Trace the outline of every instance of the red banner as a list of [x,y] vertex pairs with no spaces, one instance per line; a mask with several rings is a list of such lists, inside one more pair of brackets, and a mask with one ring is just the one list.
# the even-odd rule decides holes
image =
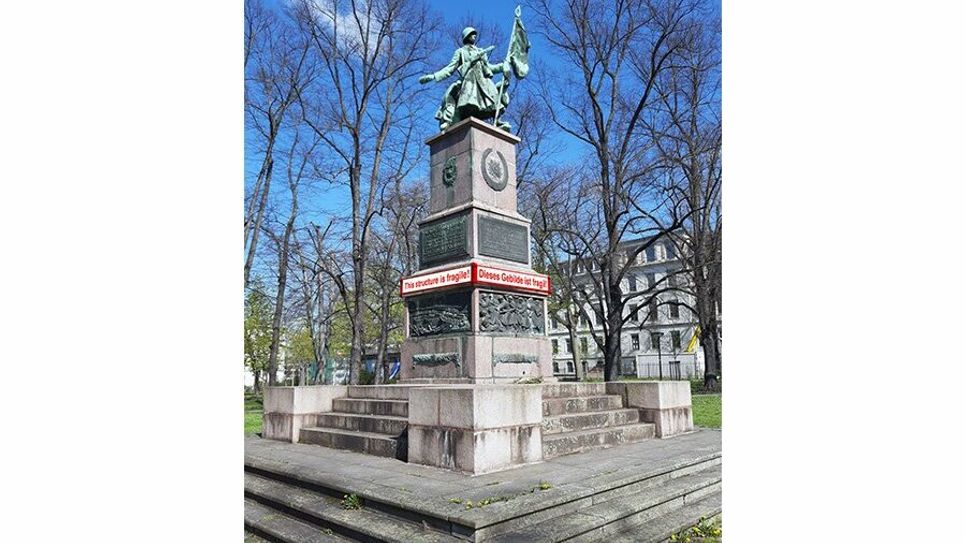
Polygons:
[[448,288],[467,284],[475,286],[490,286],[502,289],[549,295],[551,291],[550,280],[547,275],[495,267],[473,262],[468,265],[430,273],[403,278],[400,283],[400,296],[406,296]]

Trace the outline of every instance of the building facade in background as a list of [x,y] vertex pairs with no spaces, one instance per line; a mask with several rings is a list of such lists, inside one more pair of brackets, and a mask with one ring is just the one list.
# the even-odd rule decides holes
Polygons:
[[[624,315],[631,315],[626,321],[621,332],[621,360],[619,371],[622,376],[645,378],[684,379],[704,377],[704,366],[702,349],[694,337],[698,325],[697,320],[685,304],[692,304],[692,298],[687,292],[685,275],[679,272],[682,266],[675,243],[668,240],[655,243],[638,255],[632,267],[621,283],[622,292],[626,294],[646,291],[655,284],[662,289],[667,286],[674,290],[659,294],[652,303],[647,303],[649,296],[645,295],[626,304]],[[602,338],[603,329],[593,309],[585,307],[589,318],[579,317],[576,332],[576,345],[572,344],[571,337],[564,317],[550,318],[549,329],[553,354],[554,375],[561,379],[576,379],[576,370],[572,353],[578,348],[587,378],[603,378],[603,354],[591,334]],[[587,266],[594,266],[591,262],[575,264],[574,272],[578,280],[583,276],[590,280]],[[647,241],[642,239],[622,243],[623,250],[630,251]]]

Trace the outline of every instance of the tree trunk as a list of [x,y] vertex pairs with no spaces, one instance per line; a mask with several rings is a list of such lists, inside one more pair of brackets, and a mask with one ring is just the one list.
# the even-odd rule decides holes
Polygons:
[[257,246],[259,234],[264,216],[264,212],[267,206],[267,202],[272,175],[273,164],[273,160],[270,155],[267,159],[266,171],[264,183],[254,223],[251,229],[251,239],[244,269],[244,287],[248,287],[250,274],[253,264]]
[[254,383],[253,390],[256,395],[259,395],[261,391],[260,376],[261,372],[256,369],[253,373],[254,379]]
[[576,328],[578,320],[573,314],[573,312],[568,309],[567,314],[568,324],[568,335],[570,340],[571,350],[571,356],[574,364],[576,377],[578,381],[582,381],[585,376],[582,365],[582,353],[579,352],[578,339],[576,333]]
[[279,258],[279,274],[275,308],[273,318],[272,337],[268,367],[269,386],[274,386],[276,381],[281,322],[284,306],[284,298],[287,279],[289,244],[294,225],[296,206],[293,202],[293,212],[286,226]]

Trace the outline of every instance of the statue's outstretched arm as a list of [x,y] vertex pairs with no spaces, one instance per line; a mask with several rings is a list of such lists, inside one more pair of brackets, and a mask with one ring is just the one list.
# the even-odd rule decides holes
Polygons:
[[420,78],[420,83],[427,83],[433,81],[438,82],[444,80],[452,75],[456,71],[459,66],[461,58],[459,49],[457,49],[454,54],[449,64],[440,70],[434,73],[425,75]]

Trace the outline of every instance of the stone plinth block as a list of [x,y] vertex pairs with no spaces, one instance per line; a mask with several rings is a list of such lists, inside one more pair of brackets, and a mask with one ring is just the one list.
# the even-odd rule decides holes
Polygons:
[[664,438],[693,430],[693,421],[690,386],[689,381],[642,381],[638,382],[615,382],[606,384],[607,394],[621,394],[625,406],[640,409],[642,422],[655,423],[657,437]]
[[477,207],[499,210],[513,216],[517,216],[516,144],[521,141],[518,137],[475,118],[467,118],[426,141],[430,148],[430,197],[429,212],[431,216],[443,211],[455,209],[467,204]]
[[541,378],[545,382],[553,381],[552,364],[552,348],[548,337],[540,335],[505,336],[496,334],[479,333],[446,336],[410,337],[402,344],[400,373],[402,382],[407,383],[422,379],[463,379],[469,383],[493,384],[508,383],[529,378]]
[[409,462],[439,467],[474,474],[488,473],[542,460],[542,390],[540,385],[456,385],[415,388],[410,390],[409,417]]
[[264,438],[290,442],[294,443],[298,442],[301,428],[317,426],[319,413],[332,411],[333,399],[347,397],[347,386],[331,385],[314,386],[282,387],[266,387],[264,397],[263,430],[262,434]]

